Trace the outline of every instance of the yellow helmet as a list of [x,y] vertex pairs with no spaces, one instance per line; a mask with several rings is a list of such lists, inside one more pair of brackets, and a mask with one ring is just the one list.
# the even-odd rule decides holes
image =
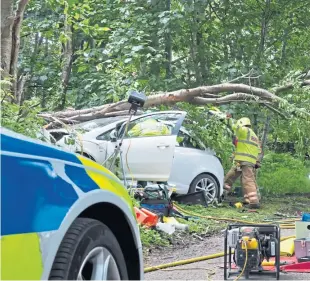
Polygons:
[[238,125],[243,126],[241,127],[246,126],[251,126],[251,122],[249,118],[245,117],[242,118],[238,120]]

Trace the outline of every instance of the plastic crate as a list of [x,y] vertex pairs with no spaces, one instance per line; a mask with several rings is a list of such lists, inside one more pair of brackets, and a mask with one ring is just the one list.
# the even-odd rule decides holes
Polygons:
[[294,240],[295,252],[296,259],[299,259],[305,257],[310,256],[310,239],[303,238],[301,239],[296,239]]

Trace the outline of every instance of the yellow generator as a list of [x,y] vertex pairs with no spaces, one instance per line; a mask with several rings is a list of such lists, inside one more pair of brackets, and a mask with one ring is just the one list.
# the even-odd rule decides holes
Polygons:
[[[278,281],[280,270],[280,228],[276,225],[249,225],[240,224],[236,225],[229,225],[226,231],[225,239],[224,258],[224,279],[226,280],[233,275],[237,275],[239,280],[243,275],[247,280],[252,275],[272,274]],[[275,258],[275,271],[264,271],[262,265],[263,260],[269,261],[270,258]]]

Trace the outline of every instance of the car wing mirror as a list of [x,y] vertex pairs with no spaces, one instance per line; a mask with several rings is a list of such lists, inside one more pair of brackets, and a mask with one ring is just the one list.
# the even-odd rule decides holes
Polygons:
[[112,142],[116,142],[117,140],[117,134],[115,129],[111,131],[110,136],[110,141]]

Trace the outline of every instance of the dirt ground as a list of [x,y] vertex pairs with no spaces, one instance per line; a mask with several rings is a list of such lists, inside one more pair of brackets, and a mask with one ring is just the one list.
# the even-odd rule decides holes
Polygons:
[[[223,258],[219,258],[211,260],[205,261],[190,264],[156,271],[145,274],[145,280],[203,280],[224,280],[223,275]],[[198,243],[188,245],[183,248],[175,249],[153,250],[145,259],[144,267],[154,266],[166,263],[217,253],[223,251],[223,243],[224,239],[222,234],[210,237]],[[280,273],[280,280],[310,280],[310,273]],[[272,276],[265,275],[257,277],[252,275],[251,280],[277,280]],[[281,230],[281,236],[294,235],[294,230]],[[245,278],[241,277],[240,280]],[[234,280],[234,276],[231,280]]]

